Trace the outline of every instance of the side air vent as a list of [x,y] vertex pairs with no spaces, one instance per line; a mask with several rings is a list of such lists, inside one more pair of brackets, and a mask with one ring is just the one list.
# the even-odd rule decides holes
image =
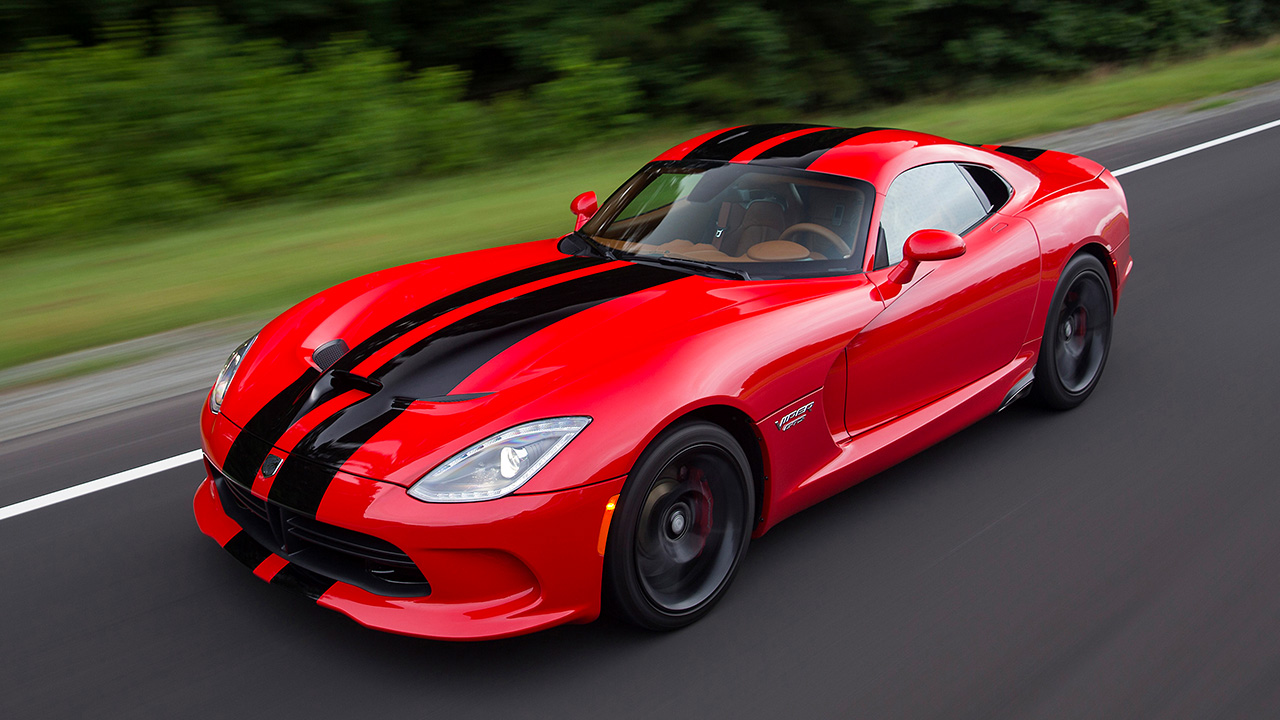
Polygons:
[[348,352],[349,348],[345,342],[341,339],[336,339],[325,343],[320,346],[313,352],[312,359],[321,371],[327,370],[331,367]]

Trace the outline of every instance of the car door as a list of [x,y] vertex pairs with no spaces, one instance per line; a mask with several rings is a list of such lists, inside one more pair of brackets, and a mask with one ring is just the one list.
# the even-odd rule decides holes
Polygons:
[[[887,306],[848,346],[846,427],[853,436],[917,409],[996,371],[1013,360],[1024,343],[1033,313],[1040,270],[1039,243],[1030,222],[997,212],[1009,198],[1009,185],[989,168],[951,163],[933,163],[909,169],[893,180],[882,202],[875,264],[870,274]],[[902,259],[902,248],[911,232],[928,228],[953,231],[965,238],[966,253],[958,258],[921,264],[912,281],[900,286],[888,281],[889,270]]]

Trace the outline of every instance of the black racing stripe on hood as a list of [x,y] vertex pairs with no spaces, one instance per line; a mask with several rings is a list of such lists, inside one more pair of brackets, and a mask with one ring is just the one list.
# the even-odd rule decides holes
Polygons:
[[270,400],[242,429],[233,442],[224,461],[222,471],[229,479],[246,488],[250,488],[259,469],[269,453],[273,444],[288,428],[306,399],[309,391],[321,374],[318,370],[308,369],[296,380]]
[[860,128],[833,128],[799,136],[762,151],[758,156],[750,161],[754,163],[805,169],[825,153],[836,146],[854,137],[881,129],[874,127]]
[[[332,386],[330,374],[308,369],[296,380],[278,394],[252,417],[235,439],[224,462],[223,472],[242,486],[249,488],[272,447],[297,420],[324,402],[344,391]],[[414,311],[378,331],[354,347],[333,366],[332,370],[349,370],[394,340],[444,314],[485,298],[536,281],[607,262],[599,258],[570,256],[546,263],[525,268],[479,283],[441,298]]]
[[410,399],[445,395],[478,369],[516,343],[557,322],[596,305],[687,276],[683,271],[644,265],[628,265],[529,292],[477,312],[437,331],[387,362],[370,376],[382,382],[382,389],[334,413],[300,440],[273,481],[269,498],[303,513],[314,515],[338,468],[375,435],[408,408]]
[[599,257],[569,256],[546,263],[521,269],[480,283],[449,295],[416,310],[377,332],[357,345],[333,366],[338,370],[351,370],[378,351],[406,333],[423,325],[446,313],[491,296],[529,283],[546,279],[558,275],[602,264],[608,261]]
[[349,372],[386,345],[442,315],[491,296],[536,281],[605,263],[604,258],[571,256],[544,264],[527,268],[480,283],[449,295],[409,314],[375,333],[346,354],[315,382],[307,399],[296,411],[285,429],[320,405],[345,391],[347,387],[334,387],[333,372]]
[[629,265],[539,289],[479,311],[454,323],[419,341],[369,375],[399,396],[421,398],[448,394],[471,373],[519,341],[558,321],[605,302],[687,276],[687,271],[636,264]]
[[774,123],[744,126],[727,130],[711,138],[692,150],[685,156],[684,160],[710,160],[727,161],[753,146],[787,133],[806,129],[824,127],[820,125],[794,123]]
[[407,404],[394,403],[373,417],[365,420],[342,435],[339,442],[322,442],[321,439],[334,433],[333,427],[355,408],[363,407],[364,400],[337,411],[307,434],[284,462],[272,483],[268,499],[303,513],[315,516],[325,493],[338,468],[361,446],[403,412]]

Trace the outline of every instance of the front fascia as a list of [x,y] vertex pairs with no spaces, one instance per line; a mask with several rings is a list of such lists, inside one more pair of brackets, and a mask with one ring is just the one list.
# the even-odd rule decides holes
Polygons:
[[[586,622],[598,616],[603,558],[597,546],[609,499],[621,492],[622,477],[562,492],[510,496],[485,502],[449,504],[424,503],[409,496],[403,487],[339,472],[329,486],[315,516],[320,522],[372,536],[394,545],[410,557],[430,584],[430,594],[424,597],[386,597],[347,583],[329,581],[314,590],[320,605],[338,610],[367,626],[408,635],[453,639],[476,639],[508,636],[567,622]],[[211,474],[196,493],[194,508],[201,530],[225,547],[246,542],[242,529],[224,512]],[[249,553],[253,573],[270,582],[289,573],[290,562],[277,547]],[[229,446],[232,424],[217,416],[210,416],[204,435],[204,450],[217,472],[218,452]],[[260,472],[253,482],[253,494],[263,500],[264,479]]]

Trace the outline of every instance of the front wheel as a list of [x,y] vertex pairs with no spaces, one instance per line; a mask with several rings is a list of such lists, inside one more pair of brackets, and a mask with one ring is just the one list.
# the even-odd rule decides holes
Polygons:
[[748,460],[733,436],[721,427],[707,422],[688,422],[663,433],[642,455],[625,484],[608,536],[605,564],[605,594],[613,610],[629,622],[654,630],[670,630],[686,626],[705,615],[727,589],[744,556],[751,536],[754,496]]
[[1079,254],[1070,261],[1061,276],[1047,319],[1032,391],[1041,404],[1054,409],[1064,410],[1078,406],[1091,394],[1101,375],[1109,352],[1114,304],[1107,272],[1099,260],[1088,254]]

